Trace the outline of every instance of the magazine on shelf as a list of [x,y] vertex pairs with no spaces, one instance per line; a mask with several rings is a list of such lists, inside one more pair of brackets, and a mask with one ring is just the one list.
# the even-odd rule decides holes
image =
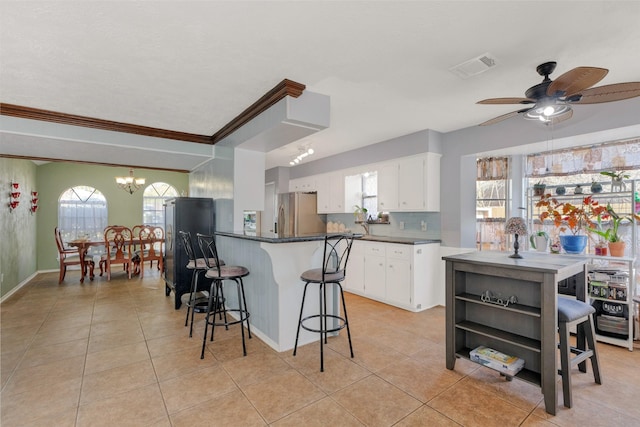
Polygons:
[[523,369],[525,363],[523,359],[505,354],[493,349],[483,346],[479,346],[470,352],[470,356],[471,360],[498,371],[506,375],[513,376]]

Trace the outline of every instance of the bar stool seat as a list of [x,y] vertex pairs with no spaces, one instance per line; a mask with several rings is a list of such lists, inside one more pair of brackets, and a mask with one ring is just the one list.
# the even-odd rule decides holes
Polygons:
[[[243,350],[243,356],[247,355],[244,330],[244,322],[246,322],[249,338],[252,339],[249,321],[250,314],[247,308],[243,279],[250,273],[246,267],[234,265],[233,266],[223,265],[218,256],[215,240],[213,236],[198,233],[197,236],[199,245],[208,268],[204,276],[212,281],[209,293],[201,356],[203,360],[206,346],[206,341],[209,325],[211,325],[211,341],[214,340],[215,326],[225,326],[226,330],[231,325],[240,324]],[[237,291],[237,308],[229,308],[225,305],[227,301],[224,296],[224,288],[223,284],[226,279],[235,282]],[[237,319],[229,319],[226,313],[237,313]],[[216,315],[220,317],[216,322]]]
[[[323,347],[327,342],[327,337],[329,333],[337,332],[346,327],[351,358],[354,357],[347,312],[343,289],[340,283],[345,279],[347,262],[353,241],[354,235],[333,235],[325,237],[322,267],[308,270],[302,273],[300,279],[305,282],[293,354],[296,355],[300,331],[301,328],[311,332],[320,333],[320,371],[324,372],[324,356]],[[319,284],[319,312],[303,318],[303,314],[307,290],[310,284]],[[333,285],[339,290],[342,303],[343,315],[327,313],[327,285]],[[332,322],[332,326],[328,326],[328,319]]]
[[[557,305],[558,311],[559,346],[560,350],[561,368],[558,372],[562,377],[564,407],[572,408],[571,379],[571,368],[578,364],[580,372],[586,372],[586,360],[590,358],[595,382],[602,385],[599,367],[593,318],[594,308],[585,302],[569,298],[559,297]],[[578,336],[578,342],[582,341],[580,337],[583,333],[589,348],[581,348],[570,346],[570,328],[576,325]]]

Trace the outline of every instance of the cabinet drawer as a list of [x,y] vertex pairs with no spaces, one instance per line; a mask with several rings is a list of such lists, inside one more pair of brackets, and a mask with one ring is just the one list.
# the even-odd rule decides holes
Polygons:
[[387,258],[410,260],[412,257],[413,249],[413,245],[395,245],[392,244],[388,245],[387,244],[386,253]]
[[365,256],[369,255],[380,256],[385,256],[385,244],[383,243],[367,243],[364,248],[364,252]]

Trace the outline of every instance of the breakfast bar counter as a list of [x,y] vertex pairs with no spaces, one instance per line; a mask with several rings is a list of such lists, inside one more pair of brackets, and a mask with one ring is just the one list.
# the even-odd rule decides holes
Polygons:
[[[249,269],[250,274],[243,279],[252,332],[258,336],[273,349],[279,352],[293,349],[295,340],[300,305],[304,286],[300,278],[301,273],[308,269],[320,267],[322,261],[325,233],[301,236],[280,236],[270,233],[265,235],[227,232],[216,232],[216,242],[220,255],[228,265],[242,265]],[[318,335],[301,329],[300,341],[302,345],[318,340]],[[337,294],[328,293],[327,299],[330,304],[327,311],[335,313],[339,311]],[[309,293],[305,307],[317,310],[318,301],[316,293]],[[230,292],[224,296],[232,300],[234,292]],[[232,305],[238,302],[230,301]]]

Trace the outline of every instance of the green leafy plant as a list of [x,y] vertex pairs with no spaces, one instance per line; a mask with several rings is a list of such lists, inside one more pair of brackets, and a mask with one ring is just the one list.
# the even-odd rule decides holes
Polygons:
[[358,206],[359,205],[354,205],[354,216],[356,220],[366,221],[367,219],[367,215],[368,211],[366,208]]
[[630,175],[625,173],[624,171],[603,171],[599,173],[602,175],[608,176],[617,181],[623,181],[621,180],[626,179],[630,178]]
[[[608,242],[614,243],[623,240],[618,232],[620,224],[625,220],[631,221],[640,221],[640,216],[636,214],[629,216],[621,216],[616,213],[610,204],[607,204],[606,210],[598,215],[597,220],[598,228],[593,228],[589,227],[588,231],[601,237]],[[606,220],[610,218],[611,220],[611,227],[605,230],[602,230],[602,219]]]
[[536,249],[535,238],[536,236],[543,237],[548,241],[549,241],[549,234],[544,231],[538,231],[530,235],[530,243],[532,248]]

